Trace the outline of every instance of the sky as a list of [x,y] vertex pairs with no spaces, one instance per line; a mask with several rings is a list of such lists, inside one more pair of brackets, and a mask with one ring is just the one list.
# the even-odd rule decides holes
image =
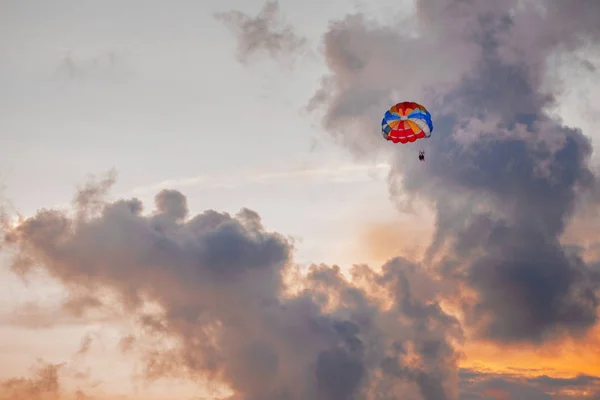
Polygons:
[[[27,1],[4,0],[0,10],[0,399],[197,400],[357,400],[600,399],[600,155],[600,118],[600,4],[595,0],[529,0],[275,1]],[[384,111],[399,101],[417,101],[431,112],[435,128],[431,138],[405,145],[386,142],[379,132]],[[426,162],[417,161],[418,150],[426,150]]]

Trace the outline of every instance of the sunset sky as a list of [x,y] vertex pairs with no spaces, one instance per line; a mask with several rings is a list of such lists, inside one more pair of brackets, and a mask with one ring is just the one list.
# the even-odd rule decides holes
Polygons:
[[[600,399],[600,153],[600,3],[596,0],[487,0],[169,1],[53,1],[3,0],[0,11],[0,400],[313,400],[361,400]],[[431,138],[405,145],[384,141],[380,133],[382,115],[399,101],[416,101],[430,110],[435,128]],[[426,162],[417,161],[418,150],[426,150]]]

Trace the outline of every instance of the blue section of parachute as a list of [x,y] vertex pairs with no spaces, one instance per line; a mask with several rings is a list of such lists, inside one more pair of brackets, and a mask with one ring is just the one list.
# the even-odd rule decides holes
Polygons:
[[432,121],[431,116],[428,112],[420,110],[414,110],[414,111],[410,113],[407,117],[409,118],[413,118],[420,119],[424,120],[427,124],[429,126],[430,132],[433,132],[434,127]]

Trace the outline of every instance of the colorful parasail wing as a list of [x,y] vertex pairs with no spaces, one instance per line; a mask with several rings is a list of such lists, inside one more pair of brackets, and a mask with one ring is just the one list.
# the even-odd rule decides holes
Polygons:
[[385,139],[397,143],[403,143],[414,142],[418,139],[430,137],[433,130],[433,126],[430,113],[422,105],[412,102],[402,102],[393,106],[386,112],[382,122],[382,134]]

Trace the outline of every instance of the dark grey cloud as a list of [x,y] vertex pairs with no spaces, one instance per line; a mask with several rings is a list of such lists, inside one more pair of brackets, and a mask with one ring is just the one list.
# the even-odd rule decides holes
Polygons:
[[[452,344],[461,337],[460,324],[443,312],[438,302],[436,284],[421,268],[403,259],[390,260],[379,273],[364,265],[353,267],[354,281],[348,280],[336,266],[312,266],[308,274],[292,281],[297,294],[290,294],[284,278],[293,271],[292,242],[280,234],[266,231],[257,212],[245,208],[235,215],[209,210],[196,215],[189,215],[185,196],[177,191],[165,190],[156,195],[154,209],[144,214],[141,202],[133,198],[109,202],[103,199],[111,181],[110,177],[97,183],[83,186],[75,197],[73,215],[53,209],[45,209],[8,230],[4,243],[14,254],[13,271],[23,277],[40,267],[66,287],[74,299],[83,299],[76,308],[62,307],[83,319],[88,304],[94,311],[104,299],[99,294],[109,290],[117,296],[127,315],[137,319],[142,333],[123,337],[122,350],[136,355],[145,341],[154,341],[151,350],[143,353],[148,378],[169,376],[208,377],[214,382],[223,381],[232,389],[236,400],[315,399],[330,400],[411,398],[429,400],[456,399],[456,355]],[[143,311],[147,301],[159,305],[160,313]],[[166,338],[178,344],[166,348]]]
[[271,57],[278,58],[282,56],[288,56],[302,49],[306,42],[306,40],[295,33],[292,26],[283,22],[279,13],[279,2],[276,0],[269,0],[265,4],[261,11],[255,18],[238,11],[233,11],[217,13],[215,17],[227,25],[236,34],[238,46],[237,51],[238,61],[245,63],[253,56],[265,50]]
[[[590,141],[580,130],[568,128],[546,114],[560,85],[546,79],[546,60],[555,52],[571,51],[582,45],[600,40],[600,27],[591,21],[600,13],[600,2],[582,1],[573,6],[557,1],[524,2],[510,1],[499,2],[443,0],[421,0],[416,3],[416,19],[421,29],[412,37],[392,26],[383,26],[363,16],[352,15],[331,24],[324,38],[324,53],[331,73],[324,77],[322,88],[311,101],[310,108],[324,110],[323,126],[360,157],[394,146],[382,141],[378,129],[383,111],[395,102],[407,100],[423,103],[433,113],[435,129],[431,139],[411,145],[397,145],[389,178],[391,195],[400,201],[421,196],[431,201],[437,215],[436,232],[428,254],[430,262],[448,282],[463,283],[477,292],[477,303],[464,303],[467,322],[483,336],[500,341],[540,341],[559,333],[579,334],[597,322],[598,283],[590,278],[592,271],[579,255],[569,251],[559,242],[581,196],[598,191],[597,177],[589,165],[592,149]],[[417,150],[425,146],[428,155],[425,163],[416,162]]]

